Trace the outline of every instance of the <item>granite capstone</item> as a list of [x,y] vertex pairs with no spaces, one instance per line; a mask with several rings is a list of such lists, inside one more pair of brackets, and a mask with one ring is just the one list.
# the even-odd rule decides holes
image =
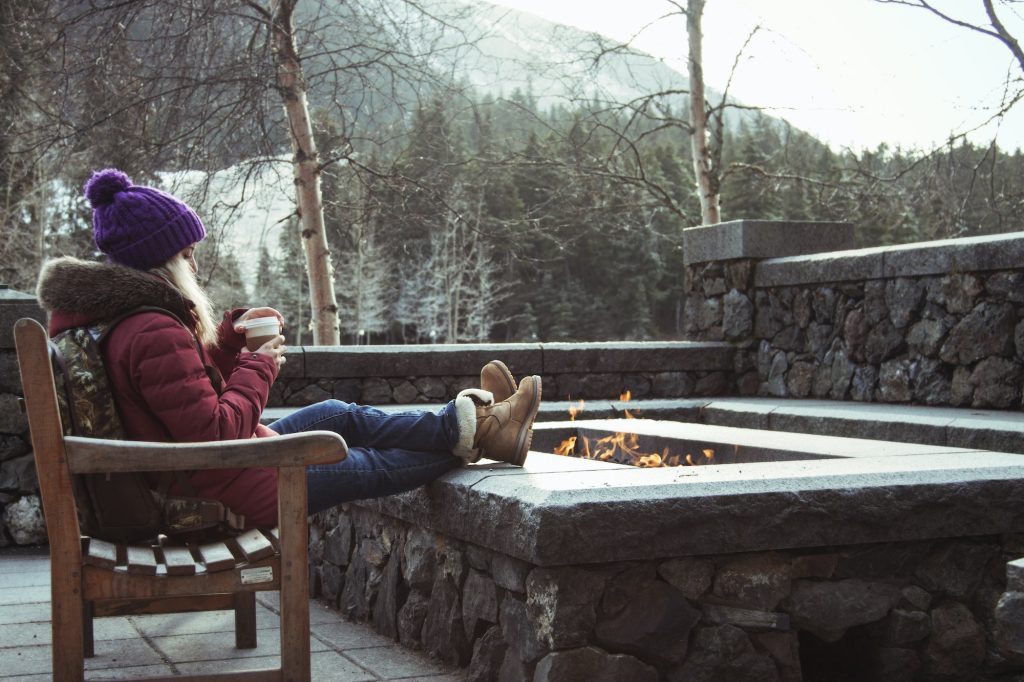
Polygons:
[[[458,473],[447,474],[432,486],[429,495],[420,490],[359,505],[536,564],[586,563],[835,544],[904,540],[1015,531],[1023,520],[1017,502],[1024,489],[1022,462],[1014,455],[922,446],[898,456],[867,456],[653,470],[609,469],[598,461],[561,473],[557,456],[534,453],[531,458],[548,471],[530,469],[462,480]],[[623,529],[613,536],[605,532],[606,527]],[[865,448],[881,447],[865,440]]]
[[816,221],[789,221],[737,220],[713,225],[688,228],[683,231],[683,245],[684,261],[687,265],[695,263],[751,258],[766,258],[844,249],[852,247],[854,243],[853,225],[848,223]]

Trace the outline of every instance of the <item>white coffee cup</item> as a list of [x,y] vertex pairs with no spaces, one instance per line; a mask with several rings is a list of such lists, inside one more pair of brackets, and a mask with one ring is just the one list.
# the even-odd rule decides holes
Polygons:
[[270,316],[250,319],[243,323],[245,328],[246,346],[250,351],[254,351],[280,334],[280,325],[279,321],[276,317]]

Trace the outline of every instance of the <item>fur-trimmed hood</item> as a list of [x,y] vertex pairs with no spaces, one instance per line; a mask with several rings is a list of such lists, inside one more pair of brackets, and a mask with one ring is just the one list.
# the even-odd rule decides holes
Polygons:
[[[197,345],[191,332],[162,312],[146,311],[129,315],[103,339],[103,362],[126,437],[130,440],[177,442],[234,440],[273,433],[259,422],[278,369],[273,356],[244,351],[244,336],[233,331],[231,313],[225,315],[218,329],[218,343],[208,348]],[[177,290],[157,275],[126,267],[62,257],[43,265],[37,289],[38,300],[50,314],[49,331],[52,336],[73,327],[89,325],[142,306],[160,307],[176,315],[187,324],[194,325],[190,304]],[[192,473],[188,479],[198,497],[216,499],[245,517],[249,527],[272,527],[277,524],[277,471],[272,468],[206,469]]]
[[83,260],[71,257],[63,257],[46,262],[41,270],[36,293],[41,306],[49,313],[60,313],[62,317],[75,318],[75,324],[110,318],[139,306],[153,306],[166,309],[183,320],[190,320],[192,304],[168,283],[156,275],[124,266]]

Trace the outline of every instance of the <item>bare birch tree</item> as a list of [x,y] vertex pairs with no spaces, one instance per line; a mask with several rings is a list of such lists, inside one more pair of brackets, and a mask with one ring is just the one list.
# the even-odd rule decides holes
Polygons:
[[[606,135],[615,140],[601,159],[581,153],[575,171],[589,176],[610,177],[642,189],[657,203],[689,224],[710,224],[721,220],[721,183],[731,169],[722,163],[728,112],[735,112],[733,123],[748,112],[760,111],[762,107],[741,104],[730,98],[730,88],[743,56],[760,29],[757,25],[750,33],[736,54],[727,82],[719,93],[710,95],[704,77],[702,19],[707,0],[666,0],[667,11],[653,22],[684,20],[688,59],[686,83],[681,77],[627,99],[612,92],[601,92],[597,86],[602,68],[631,73],[633,59],[639,56],[632,42],[651,25],[644,27],[626,42],[611,41],[603,36],[592,34],[575,47],[580,60],[589,62],[595,92],[577,92],[573,101],[590,109],[590,117],[580,123],[595,132],[580,137],[587,142],[596,134]],[[692,186],[698,202],[700,216],[695,218],[686,201],[659,179],[653,169],[645,167],[645,147],[678,131],[688,136],[693,173]],[[650,57],[640,56],[639,65],[649,61]]]
[[[717,166],[721,157],[721,145],[714,156],[708,142],[708,114],[706,107],[702,49],[703,37],[701,25],[705,0],[689,0],[686,7],[673,3],[685,15],[687,22],[688,60],[688,73],[690,86],[690,135],[695,177],[701,207],[702,223],[706,226],[720,221],[720,177]],[[721,130],[716,132],[720,140]]]
[[337,300],[334,289],[333,269],[326,235],[320,179],[321,168],[314,138],[307,98],[307,85],[295,39],[294,13],[298,0],[271,0],[269,7],[264,7],[254,0],[249,0],[245,3],[266,20],[270,26],[271,44],[277,70],[277,86],[284,105],[293,157],[292,161],[296,187],[296,202],[301,228],[311,300],[313,339],[315,345],[337,345],[340,341]]
[[[324,167],[352,156],[359,135],[364,146],[389,144],[388,121],[401,121],[420,84],[449,84],[449,73],[434,73],[434,57],[445,50],[462,49],[459,35],[440,42],[438,36],[452,31],[439,13],[420,7],[416,0],[305,1],[293,0],[132,0],[80,3],[73,0],[33,0],[32,29],[44,36],[25,58],[40,81],[11,154],[47,165],[46,176],[64,175],[76,186],[95,164],[119,165],[142,182],[154,180],[157,170],[197,170],[209,173],[233,164],[246,164],[255,175],[264,164],[277,164],[284,145],[291,146],[297,208],[310,286],[315,343],[338,343],[338,308],[333,285],[333,268],[325,234],[320,179]],[[343,124],[345,140],[322,158],[314,141],[310,109],[331,110]]]

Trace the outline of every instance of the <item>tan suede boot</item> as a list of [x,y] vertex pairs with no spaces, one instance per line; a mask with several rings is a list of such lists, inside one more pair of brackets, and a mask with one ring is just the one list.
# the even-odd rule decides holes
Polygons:
[[507,366],[499,360],[492,360],[483,367],[480,372],[480,387],[484,390],[491,392],[495,403],[501,402],[512,396],[517,391],[517,385]]
[[516,392],[504,401],[476,408],[476,430],[473,446],[483,457],[522,466],[525,461],[532,438],[532,427],[540,406],[541,398],[541,378],[537,376],[528,376],[521,381]]

